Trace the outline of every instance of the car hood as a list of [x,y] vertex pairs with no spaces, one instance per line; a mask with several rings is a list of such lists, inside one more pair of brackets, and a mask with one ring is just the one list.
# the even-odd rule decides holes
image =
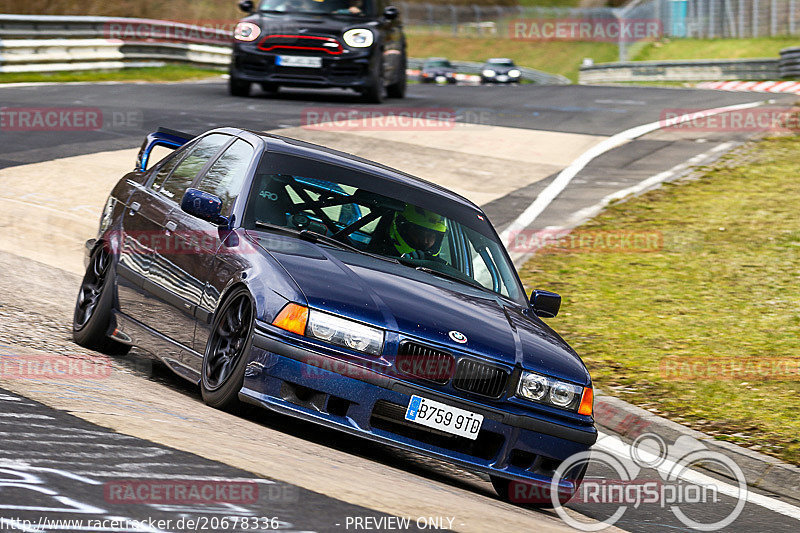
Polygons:
[[424,68],[422,72],[428,73],[432,75],[445,75],[449,73],[455,73],[455,69],[446,67],[433,67],[429,68]]
[[287,34],[305,33],[309,35],[340,35],[347,29],[357,27],[371,28],[375,25],[367,18],[303,14],[284,15],[264,13],[260,13],[244,19],[257,24],[261,27],[264,35],[272,33]]
[[[590,377],[583,363],[574,351],[554,332],[537,318],[528,316],[526,308],[486,291],[424,273],[404,265],[294,239],[270,235],[257,239],[292,277],[311,307],[351,318],[461,352],[466,352],[586,385],[590,384]],[[461,345],[450,338],[451,330],[465,334],[467,342]]]
[[483,67],[483,70],[491,70],[495,71],[499,75],[504,74],[508,74],[512,70],[519,69],[515,66],[508,66],[490,65],[488,64]]

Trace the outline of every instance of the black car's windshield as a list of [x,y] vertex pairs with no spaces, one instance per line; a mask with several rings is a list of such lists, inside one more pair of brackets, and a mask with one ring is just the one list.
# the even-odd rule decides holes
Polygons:
[[[293,174],[258,174],[255,179],[245,212],[244,227],[264,231],[288,228],[291,232],[315,233],[327,237],[319,243],[333,239],[366,253],[392,259],[419,270],[494,292],[519,302],[524,302],[524,294],[511,264],[496,236],[475,230],[476,224],[456,216],[443,216],[435,209],[426,209],[408,202],[406,195],[387,196],[345,183]],[[477,217],[487,225],[482,216],[470,210],[468,216]]]
[[371,14],[372,4],[372,0],[262,0],[259,6],[260,11],[291,13],[333,14],[338,15],[363,16]]
[[451,63],[447,59],[443,60],[429,60],[424,63],[424,68],[452,68]]
[[488,65],[498,66],[511,67],[515,66],[514,62],[512,60],[508,59],[491,59],[488,61]]

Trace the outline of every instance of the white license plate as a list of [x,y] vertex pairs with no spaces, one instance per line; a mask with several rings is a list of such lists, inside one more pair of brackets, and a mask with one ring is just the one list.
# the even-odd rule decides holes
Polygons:
[[292,56],[280,55],[276,57],[276,64],[280,66],[291,67],[320,68],[322,67],[322,57]]
[[406,420],[451,434],[461,436],[473,440],[477,439],[484,417],[482,415],[414,395],[410,400],[405,417]]
[[503,82],[508,81],[509,77],[505,75],[500,75],[497,77],[498,81]]

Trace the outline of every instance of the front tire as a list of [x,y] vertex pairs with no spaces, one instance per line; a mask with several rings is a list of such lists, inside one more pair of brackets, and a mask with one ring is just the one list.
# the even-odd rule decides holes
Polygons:
[[404,55],[400,67],[400,72],[397,81],[387,87],[387,94],[389,98],[397,98],[401,99],[405,97],[407,86],[407,76],[406,72],[407,68],[407,60]]
[[364,89],[362,93],[362,98],[365,103],[379,104],[383,103],[385,91],[383,69],[381,62],[376,68],[377,72],[371,74],[369,83]]
[[238,394],[242,387],[248,354],[252,345],[253,332],[255,319],[254,306],[250,293],[243,287],[235,290],[225,299],[215,317],[203,360],[202,369],[201,388],[202,398],[207,405],[224,410],[229,410],[238,404]]
[[247,97],[250,95],[251,87],[252,83],[230,76],[228,83],[228,88],[230,96],[243,97]]
[[114,301],[114,272],[112,257],[105,245],[101,245],[93,253],[79,290],[73,317],[73,338],[76,343],[87,348],[109,354],[122,355],[129,351],[131,347],[111,339],[107,335],[111,323]]

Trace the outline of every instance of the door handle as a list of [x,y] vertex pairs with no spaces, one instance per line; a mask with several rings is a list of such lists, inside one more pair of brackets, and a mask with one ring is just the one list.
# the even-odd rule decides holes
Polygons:
[[175,222],[173,221],[170,221],[166,222],[165,227],[168,232],[172,232],[176,230],[177,226]]
[[138,202],[133,202],[130,207],[130,215],[134,215],[138,212],[142,205]]

